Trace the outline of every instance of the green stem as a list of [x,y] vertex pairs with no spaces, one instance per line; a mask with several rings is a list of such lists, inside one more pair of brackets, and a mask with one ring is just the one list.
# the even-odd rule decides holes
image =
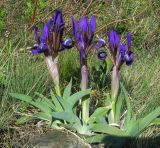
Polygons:
[[115,122],[115,102],[113,100],[111,104],[111,108],[110,117],[111,117],[110,122],[113,123]]

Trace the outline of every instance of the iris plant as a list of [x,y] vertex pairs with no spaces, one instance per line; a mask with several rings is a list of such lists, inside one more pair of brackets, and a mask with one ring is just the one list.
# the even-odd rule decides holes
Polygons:
[[[111,88],[112,102],[112,106],[113,112],[112,117],[114,117],[114,111],[116,99],[118,95],[120,79],[120,70],[123,63],[126,63],[127,67],[128,66],[132,65],[133,62],[135,57],[135,53],[132,51],[131,50],[131,33],[128,33],[127,36],[127,44],[121,44],[120,41],[120,35],[113,31],[112,30],[109,34],[108,39],[109,37],[109,46],[111,58],[112,61],[114,66],[113,67],[111,81]],[[112,119],[113,121],[115,120],[113,119]]]
[[[90,22],[87,17],[88,16],[83,16],[81,19],[79,25],[77,21],[74,17],[72,17],[72,21],[73,31],[75,41],[75,45],[79,51],[80,55],[81,74],[82,77],[81,82],[81,89],[84,90],[88,88],[88,80],[89,82],[88,73],[87,58],[88,54],[93,47],[97,49],[98,49],[104,46],[105,44],[105,40],[103,39],[97,39],[97,40],[93,42],[93,38],[96,30],[96,20],[94,16],[91,17]],[[89,101],[88,99],[82,101],[82,118],[86,123],[89,116]],[[97,54],[99,58],[104,59],[102,58],[106,56],[106,53],[104,54],[103,55],[101,49]]]
[[[103,39],[97,39],[97,40],[93,42],[93,38],[96,30],[96,20],[94,16],[91,17],[90,22],[86,16],[83,16],[81,19],[79,25],[78,23],[74,18],[73,16],[72,18],[73,32],[75,41],[75,45],[79,51],[80,55],[81,74],[82,77],[81,82],[81,89],[84,90],[88,88],[88,82],[89,80],[88,75],[89,75],[87,63],[87,56],[90,51],[93,47],[97,49],[99,49],[104,46],[105,46],[105,40]],[[86,99],[82,101],[82,118],[84,122],[87,122],[89,115],[89,99]],[[101,60],[105,59],[106,53],[102,53],[102,50],[100,50],[99,52],[98,50],[97,56],[102,59]]]
[[32,53],[35,55],[39,54],[44,53],[46,62],[47,65],[53,80],[57,92],[60,96],[59,81],[59,77],[58,58],[58,52],[62,51],[65,49],[69,49],[73,47],[73,41],[70,39],[62,40],[63,33],[65,29],[65,25],[62,17],[62,13],[60,10],[56,10],[55,16],[54,14],[49,21],[43,25],[41,36],[39,36],[38,27],[36,26],[34,26],[34,37],[37,42],[37,44],[32,47]]

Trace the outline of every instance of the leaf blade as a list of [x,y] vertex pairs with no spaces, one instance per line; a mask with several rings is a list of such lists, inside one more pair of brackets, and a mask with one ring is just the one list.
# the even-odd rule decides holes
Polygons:
[[69,98],[69,97],[71,94],[72,80],[72,78],[69,83],[65,88],[63,94],[63,98],[65,99]]

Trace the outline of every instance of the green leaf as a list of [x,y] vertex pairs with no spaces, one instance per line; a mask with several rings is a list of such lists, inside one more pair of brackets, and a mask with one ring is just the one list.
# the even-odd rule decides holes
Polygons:
[[155,125],[160,125],[160,118],[158,118],[154,119],[151,123],[150,126]]
[[54,94],[52,90],[51,89],[50,94],[52,99],[52,103],[53,102],[55,106],[55,110],[61,112],[63,111],[63,109],[60,103],[57,98]]
[[55,107],[51,100],[48,99],[48,98],[41,94],[37,92],[35,92],[36,95],[41,98],[46,102],[46,105],[54,110],[55,110]]
[[106,62],[107,66],[106,74],[111,72],[111,70],[113,66],[112,62],[110,58],[106,58]]
[[37,117],[36,118],[48,121],[52,122],[52,115],[45,114],[44,112],[39,112],[35,114],[34,113],[33,117]]
[[69,98],[69,97],[71,94],[71,90],[72,82],[72,78],[69,83],[64,90],[63,95],[64,100],[65,99]]
[[87,137],[86,140],[87,143],[102,143],[106,136],[105,134],[100,134],[102,135],[98,135]]
[[122,90],[118,97],[116,103],[115,116],[115,120],[117,124],[119,124],[121,115],[122,101]]
[[106,115],[110,108],[111,107],[99,107],[99,109],[98,107],[90,117],[88,121],[89,124],[93,124],[96,120],[97,118],[102,117]]
[[91,135],[92,133],[88,125],[84,124],[82,125],[78,122],[74,124],[73,123],[73,127],[76,129],[77,133],[78,133],[82,135]]
[[95,131],[93,132],[98,132],[112,135],[119,136],[126,136],[126,135],[125,131],[119,129],[115,127],[107,125],[108,124],[93,124],[93,127],[92,125],[91,130]]
[[44,113],[45,112],[40,112],[36,113],[32,115],[27,115],[22,117],[16,121],[16,123],[17,125],[25,123],[36,118],[49,121],[51,122],[52,120],[52,116]]
[[9,93],[9,95],[22,101],[24,101],[28,103],[32,102],[32,97],[22,94],[14,93]]
[[87,90],[80,91],[74,94],[67,99],[67,100],[70,104],[72,108],[74,107],[75,103],[83,97],[89,94],[90,94],[91,89],[90,91],[90,89],[85,89]]
[[126,101],[127,111],[125,123],[124,128],[126,125],[127,127],[130,121],[131,117],[131,115],[132,111],[130,101],[128,95],[128,94],[122,83],[120,83],[122,91],[123,91],[125,100]]
[[32,97],[22,94],[14,93],[10,93],[11,96],[18,99],[22,101],[24,101],[38,108],[44,112],[50,114],[51,110],[52,111],[45,103],[42,99],[38,99],[34,101],[33,102]]
[[153,111],[143,118],[139,119],[136,119],[138,120],[134,122],[130,122],[130,126],[127,127],[127,133],[131,136],[136,136],[140,134],[146,127],[147,129],[147,126],[149,126],[151,122],[157,118],[160,114],[160,107],[159,107]]
[[18,119],[16,122],[17,125],[26,123],[27,122],[33,119],[33,118],[32,114],[31,116],[26,116],[28,115],[24,116]]
[[110,106],[112,101],[111,97],[108,93],[107,96],[105,100],[105,106]]
[[80,124],[81,123],[78,117],[72,113],[68,112],[53,112],[52,115],[53,117],[59,119],[64,120],[68,122],[74,124],[72,123],[76,123]]
[[70,104],[70,103],[67,102],[67,100],[65,100],[61,97],[60,96],[56,96],[56,97],[60,103],[65,113],[66,112],[71,112],[72,113],[73,112],[72,107]]
[[36,102],[32,102],[32,106],[33,105],[38,108],[45,113],[46,113],[50,114],[52,111],[52,110],[44,100],[40,98],[39,98],[34,101]]

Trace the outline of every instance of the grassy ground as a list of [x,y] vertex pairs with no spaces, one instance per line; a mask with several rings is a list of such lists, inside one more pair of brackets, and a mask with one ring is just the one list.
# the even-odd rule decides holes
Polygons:
[[[123,69],[121,73],[123,81],[130,95],[134,112],[139,116],[143,116],[151,111],[158,106],[160,106],[159,97],[160,99],[160,69],[159,65],[160,61],[159,57],[160,55],[160,36],[159,21],[160,17],[159,13],[160,9],[160,5],[158,1],[146,0],[137,0],[133,1],[129,0],[103,0],[91,2],[92,1],[84,1],[80,0],[74,1],[71,0],[59,1],[55,4],[50,0],[46,0],[43,2],[38,2],[37,13],[34,21],[40,24],[47,19],[49,15],[55,8],[59,7],[63,9],[65,14],[66,25],[68,29],[66,32],[67,37],[71,35],[70,31],[71,23],[70,17],[74,14],[75,18],[79,18],[83,15],[86,14],[90,16],[94,14],[97,17],[98,27],[96,36],[107,38],[108,31],[113,29],[122,34],[122,38],[124,41],[127,30],[133,33],[133,49],[136,53],[136,59],[134,65],[130,67],[123,66]],[[45,94],[53,87],[51,79],[47,72],[43,58],[43,56],[33,57],[27,48],[32,46],[34,42],[31,32],[28,28],[31,24],[32,20],[33,4],[32,0],[24,1],[16,1],[15,3],[11,0],[0,2],[1,8],[0,13],[0,29],[1,33],[0,44],[0,105],[0,128],[4,130],[5,129],[3,136],[4,142],[0,142],[0,146],[5,143],[5,147],[9,147],[11,136],[8,130],[10,127],[14,127],[14,122],[19,116],[19,112],[25,113],[27,108],[26,104],[21,104],[9,96],[8,93],[13,92],[28,94],[34,96],[35,91]],[[60,60],[61,78],[62,86],[65,85],[73,76],[74,86],[78,90],[80,80],[79,73],[79,57],[75,48],[70,51],[65,51],[60,54]],[[94,85],[93,79],[91,79],[90,86],[97,90],[95,99],[102,103],[106,96],[104,95],[109,92],[109,88],[105,88],[98,85]],[[142,134],[141,137],[151,137],[158,134],[160,131],[160,127],[153,127]],[[91,67],[100,65],[103,63],[95,59],[95,57],[92,53],[88,58],[90,71],[93,72]],[[134,147],[144,147],[141,141],[131,143]],[[106,86],[110,85],[109,79],[110,75],[108,74],[107,82]]]

